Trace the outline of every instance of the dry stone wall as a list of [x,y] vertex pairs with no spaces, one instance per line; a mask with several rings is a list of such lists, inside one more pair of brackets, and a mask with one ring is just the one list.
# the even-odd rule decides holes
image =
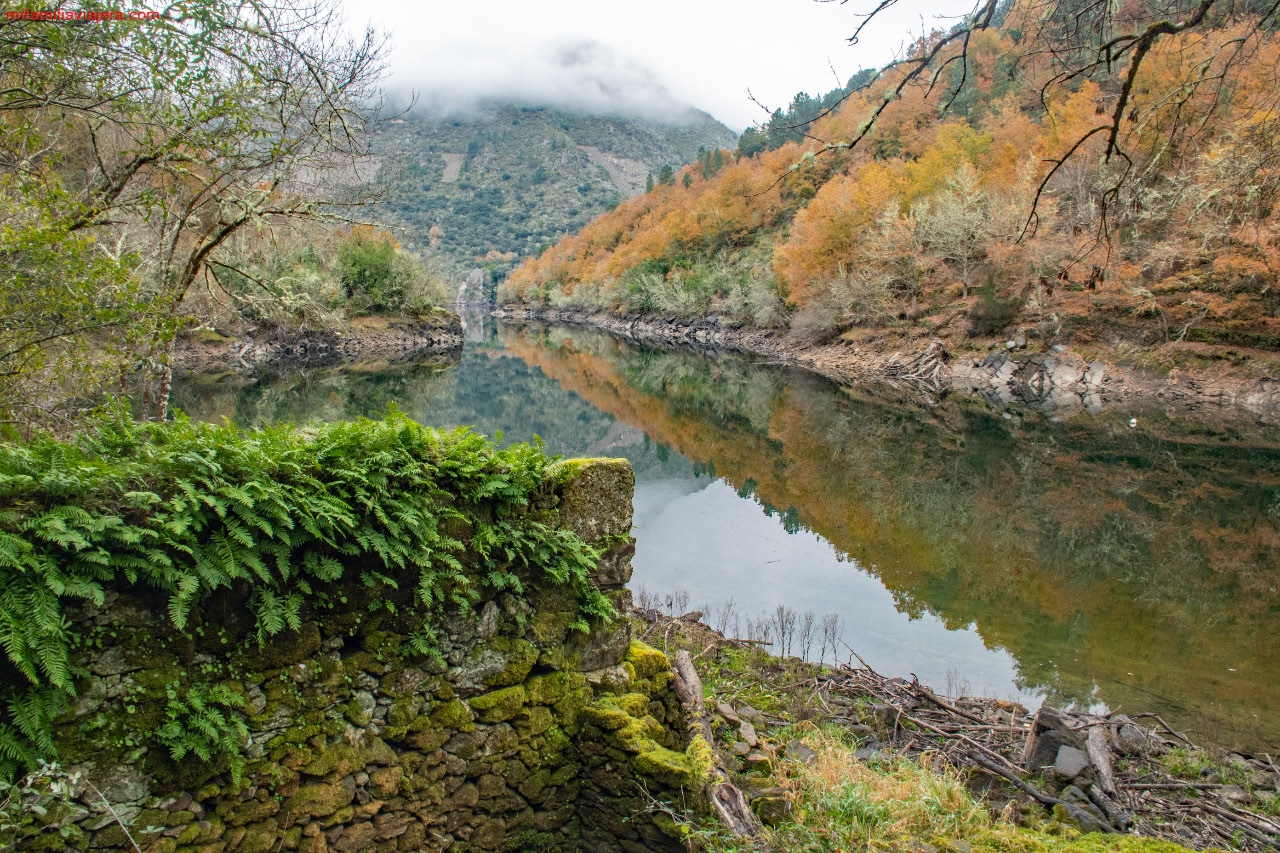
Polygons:
[[[710,764],[710,752],[701,741],[689,742],[664,655],[632,639],[625,619],[576,631],[577,600],[572,590],[528,580],[526,586],[458,611],[435,625],[438,658],[413,653],[403,600],[362,589],[332,590],[334,607],[307,613],[303,625],[259,648],[234,589],[204,603],[197,625],[180,633],[164,618],[164,601],[116,591],[102,607],[77,613],[83,643],[74,662],[84,670],[74,705],[56,723],[59,760],[82,778],[72,798],[51,808],[40,828],[19,841],[19,850],[134,850],[175,853],[560,850],[683,851],[678,829],[651,800],[693,803]],[[594,579],[624,613],[629,603],[633,474],[625,460],[569,460],[549,472],[565,482],[548,501],[558,524],[607,549]],[[195,682],[228,686],[242,700],[248,729],[238,774],[226,754],[207,762],[191,752],[178,760],[147,736],[170,722],[172,691]]]

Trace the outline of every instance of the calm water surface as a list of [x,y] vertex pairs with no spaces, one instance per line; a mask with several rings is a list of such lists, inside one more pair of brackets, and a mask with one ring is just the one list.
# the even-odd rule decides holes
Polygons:
[[[175,388],[175,404],[194,417],[250,424],[377,415],[393,402],[424,424],[467,425],[508,442],[542,438],[551,454],[626,456],[637,471],[634,592],[676,609],[705,609],[709,623],[737,636],[770,636],[779,651],[778,607],[797,615],[790,653],[846,659],[853,650],[883,674],[918,677],[938,690],[1138,711],[1154,710],[1202,739],[1273,751],[1280,743],[1280,438],[1271,428],[1125,411],[1053,422],[1039,414],[995,411],[973,400],[951,399],[929,408],[892,389],[845,389],[809,374],[734,357],[643,350],[582,330],[508,326],[480,335],[473,324],[466,351],[457,365],[369,365],[250,381],[233,375],[190,377]],[[822,646],[822,618],[838,619],[841,643],[836,652]],[[805,614],[813,614],[812,635],[804,640]]]

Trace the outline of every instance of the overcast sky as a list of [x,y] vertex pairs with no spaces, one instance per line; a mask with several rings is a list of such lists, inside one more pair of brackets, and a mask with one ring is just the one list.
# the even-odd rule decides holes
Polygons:
[[590,108],[661,113],[677,101],[704,109],[737,131],[767,116],[749,100],[748,92],[771,107],[784,107],[796,92],[825,93],[863,67],[876,67],[892,59],[910,34],[948,25],[972,6],[972,0],[901,0],[852,47],[845,40],[857,26],[857,13],[871,8],[870,0],[850,0],[846,3],[809,0],[644,0],[632,3],[603,0],[344,0],[349,24],[387,30],[393,37],[391,90],[415,90],[424,105],[462,107],[479,97],[494,96]]

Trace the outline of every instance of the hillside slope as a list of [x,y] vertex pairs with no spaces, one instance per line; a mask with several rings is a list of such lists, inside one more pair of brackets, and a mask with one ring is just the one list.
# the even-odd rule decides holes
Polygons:
[[[904,82],[905,66],[888,69],[828,115],[806,124],[807,138],[767,145],[759,134],[747,135],[720,169],[697,163],[675,175],[675,180],[616,208],[514,272],[500,294],[506,300],[637,313],[726,316],[814,335],[878,341],[886,351],[939,336],[966,349],[1023,337],[1042,347],[1054,342],[1111,347],[1135,345],[1166,352],[1148,362],[1172,367],[1182,358],[1215,358],[1228,348],[1280,351],[1280,223],[1275,204],[1280,192],[1279,44],[1264,20],[1247,12],[1155,41],[1133,77],[1128,107],[1118,113],[1120,155],[1108,154],[1105,121],[1117,111],[1126,65],[1069,77],[1038,53],[1045,26],[1015,3],[1001,24],[969,34],[963,75],[958,43],[939,50],[920,79]],[[1141,23],[1159,11],[1137,2],[1124,8]],[[942,36],[936,33],[914,49],[925,55]]]
[[407,243],[434,250],[448,266],[460,271],[482,265],[497,277],[559,238],[577,231],[596,216],[643,192],[648,177],[666,165],[676,167],[694,160],[700,150],[732,146],[736,134],[705,113],[691,109],[667,123],[645,118],[583,115],[548,107],[489,103],[472,114],[442,117],[412,113],[383,124],[371,143],[383,176],[394,188],[385,208],[393,222],[405,229]]

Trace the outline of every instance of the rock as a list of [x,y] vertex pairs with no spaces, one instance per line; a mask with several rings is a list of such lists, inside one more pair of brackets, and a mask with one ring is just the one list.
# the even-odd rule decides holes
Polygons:
[[1083,751],[1074,747],[1064,745],[1059,748],[1053,766],[1054,772],[1066,779],[1074,779],[1080,776],[1088,770],[1090,766],[1087,754]]
[[623,587],[630,580],[633,570],[631,559],[635,552],[635,537],[630,537],[629,541],[611,550],[602,556],[593,573],[593,580],[603,589],[611,589]]
[[634,472],[626,459],[591,459],[587,460],[563,460],[547,467],[548,478],[564,478],[561,490],[561,523],[589,542],[594,542],[605,536],[629,536],[633,518],[632,496],[634,491]]
[[772,761],[767,755],[760,751],[752,751],[746,756],[744,761],[747,772],[759,772],[767,775],[772,773]]
[[1267,789],[1274,790],[1280,786],[1280,774],[1269,772],[1258,771],[1251,774],[1249,778],[1250,785],[1259,789]]
[[1234,805],[1251,805],[1253,797],[1243,789],[1238,786],[1233,785],[1229,785],[1217,790],[1217,796],[1225,802]]
[[816,752],[804,743],[798,740],[793,740],[787,744],[785,755],[790,759],[804,764],[808,764],[815,760],[817,756]]
[[498,623],[499,611],[497,604],[493,601],[489,601],[484,606],[481,611],[476,629],[477,636],[484,639],[489,639],[493,637],[496,632]]
[[718,701],[716,704],[716,710],[726,721],[735,726],[741,724],[741,719],[731,706],[726,703]]
[[1105,817],[1099,808],[1091,802],[1087,796],[1077,786],[1068,786],[1063,792],[1060,798],[1064,801],[1066,805],[1056,805],[1053,812],[1061,821],[1063,817],[1059,810],[1065,810],[1067,820],[1076,824],[1085,832],[1108,832],[1108,825]]
[[585,672],[584,675],[588,683],[595,687],[600,687],[612,692],[625,692],[632,682],[631,677],[627,670],[622,664],[611,667]]
[[1143,754],[1149,751],[1154,744],[1147,731],[1139,725],[1130,722],[1126,722],[1118,728],[1117,735],[1123,752],[1130,754]]
[[765,825],[773,826],[783,823],[791,816],[791,802],[784,797],[759,797],[751,802],[751,808]]
[[879,741],[873,741],[869,744],[859,748],[854,752],[854,759],[861,761],[871,761],[880,759],[883,756],[879,749]]
[[1038,773],[1041,769],[1054,765],[1059,751],[1062,747],[1067,746],[1082,751],[1083,745],[1078,736],[1071,728],[1068,720],[1058,711],[1047,705],[1041,707],[1033,720],[1031,733],[1024,749],[1022,764],[1029,772]]
[[731,744],[730,749],[736,756],[744,757],[750,753],[752,749],[752,746],[742,741],[737,741]]
[[739,730],[741,739],[753,748],[759,746],[759,739],[756,730],[750,722],[744,721],[740,723]]
[[120,675],[144,668],[129,661],[125,646],[114,646],[105,650],[94,662],[91,668],[94,675],[103,676]]
[[748,720],[756,725],[761,726],[766,725],[766,721],[762,713],[751,706],[745,704],[737,708],[737,713],[743,719]]

